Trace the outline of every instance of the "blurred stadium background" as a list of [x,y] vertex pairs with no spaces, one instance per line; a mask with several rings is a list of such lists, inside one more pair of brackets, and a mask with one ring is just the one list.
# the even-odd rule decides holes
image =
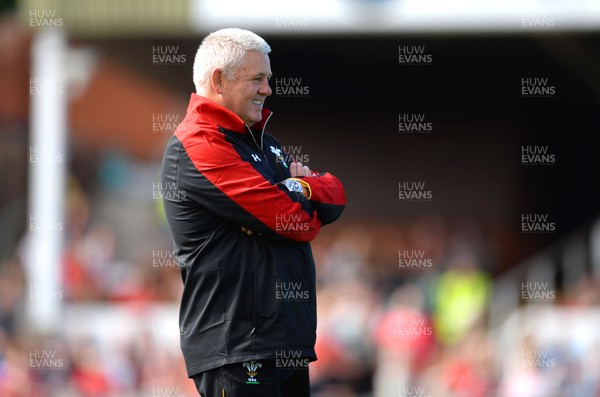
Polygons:
[[324,229],[313,245],[318,271],[318,361],[310,366],[314,396],[531,397],[600,397],[600,175],[595,136],[600,130],[600,1],[485,1],[344,0],[289,2],[114,0],[1,0],[0,27],[0,397],[195,396],[194,384],[186,378],[178,343],[177,311],[182,284],[162,213],[157,178],[165,142],[186,113],[195,50],[206,33],[231,25],[253,30],[270,42],[274,92],[266,105],[276,112],[269,129],[314,169],[333,171],[346,186],[349,206],[339,222]]

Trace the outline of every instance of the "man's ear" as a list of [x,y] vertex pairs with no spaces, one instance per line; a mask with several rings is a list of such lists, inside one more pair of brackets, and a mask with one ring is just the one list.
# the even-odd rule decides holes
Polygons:
[[214,92],[220,95],[223,91],[223,81],[224,77],[222,72],[221,69],[216,68],[212,73],[211,76],[211,86]]

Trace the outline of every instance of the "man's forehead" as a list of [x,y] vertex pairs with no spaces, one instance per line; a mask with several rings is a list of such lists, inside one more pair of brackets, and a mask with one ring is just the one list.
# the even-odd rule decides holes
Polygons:
[[267,54],[263,54],[257,51],[248,51],[240,65],[240,68],[249,71],[253,73],[271,74],[270,64],[270,60]]

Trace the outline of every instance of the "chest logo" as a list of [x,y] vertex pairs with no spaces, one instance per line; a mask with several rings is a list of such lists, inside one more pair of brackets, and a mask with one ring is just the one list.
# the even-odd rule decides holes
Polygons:
[[256,377],[258,373],[258,369],[262,367],[262,364],[258,362],[254,361],[249,361],[251,362],[245,362],[241,365],[247,369],[247,374],[249,377],[246,383],[249,384],[257,384],[261,383],[256,379]]
[[288,166],[283,156],[282,155],[281,149],[275,148],[274,146],[270,146],[272,153],[274,153],[277,159],[277,162],[279,162],[283,164],[287,169],[288,167]]

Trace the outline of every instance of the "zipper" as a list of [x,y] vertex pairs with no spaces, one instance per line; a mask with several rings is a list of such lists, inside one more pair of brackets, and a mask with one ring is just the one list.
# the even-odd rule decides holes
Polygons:
[[262,128],[260,140],[260,147],[254,136],[251,129],[245,123],[245,125],[253,140],[258,149],[261,151],[266,162],[269,163],[268,157],[264,151],[263,147],[264,139],[264,134],[266,126],[268,122],[273,114],[273,112],[270,112],[265,121]]
[[257,279],[256,268],[253,271],[252,283],[253,281],[252,295],[251,300],[252,298],[252,306],[251,310],[252,320],[251,318],[252,324],[252,328],[250,332],[251,344],[251,352],[254,353],[254,344],[256,335],[255,333],[258,320],[257,318],[258,316],[256,306],[259,302],[257,295],[258,286],[257,283]]

